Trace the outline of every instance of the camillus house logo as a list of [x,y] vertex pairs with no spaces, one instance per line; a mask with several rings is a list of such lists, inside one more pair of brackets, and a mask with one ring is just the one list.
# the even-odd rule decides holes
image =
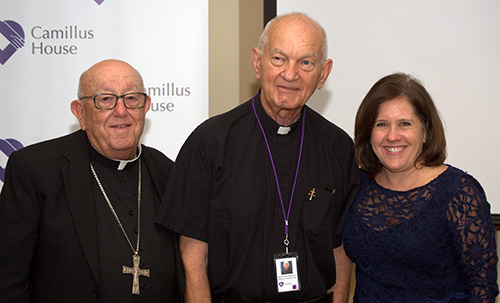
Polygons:
[[[0,151],[2,152],[8,157],[15,151],[20,149],[24,146],[18,141],[14,139],[0,139]],[[4,180],[5,172],[5,168],[1,166],[0,167],[0,180],[3,184]]]
[[[19,24],[15,22],[10,20],[0,21],[0,62],[3,66],[16,51],[24,46],[25,42],[25,36],[24,32],[22,28]],[[8,42],[6,43],[2,43],[2,40]],[[5,48],[3,46],[6,44]]]

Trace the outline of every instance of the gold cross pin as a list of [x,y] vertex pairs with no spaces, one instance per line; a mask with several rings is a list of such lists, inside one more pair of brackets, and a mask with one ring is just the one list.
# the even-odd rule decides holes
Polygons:
[[316,197],[316,192],[314,187],[308,194],[309,195],[309,199],[311,202],[313,198]]

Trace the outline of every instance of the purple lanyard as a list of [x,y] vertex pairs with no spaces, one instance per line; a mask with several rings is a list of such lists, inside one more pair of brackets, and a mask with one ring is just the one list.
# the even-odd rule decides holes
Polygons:
[[285,210],[281,192],[278,178],[270,147],[262,125],[255,108],[255,100],[256,94],[252,100],[252,104],[254,113],[259,125],[265,141],[272,166],[279,196],[283,214],[285,225],[285,238],[284,243],[286,248],[286,252],[288,255],[288,247],[289,243],[288,236],[289,232],[288,227],[288,222],[294,194],[296,184],[300,165],[300,161],[302,152],[304,139],[305,119],[305,113],[306,109],[304,106],[303,115],[301,141],[296,172],[292,189],[288,210],[288,211],[285,215]]

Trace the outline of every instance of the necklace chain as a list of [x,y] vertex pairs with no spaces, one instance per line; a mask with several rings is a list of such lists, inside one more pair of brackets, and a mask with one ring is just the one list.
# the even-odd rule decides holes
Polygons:
[[138,255],[139,251],[140,235],[140,221],[141,189],[141,161],[139,158],[138,188],[138,200],[137,204],[138,212],[138,231],[136,248],[135,250],[115,210],[102,185],[91,162],[90,167],[92,172],[103,195],[108,205],[110,210],[114,216],[121,230],[134,254],[134,255]]

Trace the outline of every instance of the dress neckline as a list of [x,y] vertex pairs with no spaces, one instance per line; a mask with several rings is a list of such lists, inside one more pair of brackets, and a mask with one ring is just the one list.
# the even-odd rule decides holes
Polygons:
[[439,174],[428,182],[420,186],[415,187],[407,190],[394,190],[383,186],[378,183],[374,178],[371,180],[376,186],[377,187],[386,191],[388,191],[396,193],[403,193],[401,194],[412,192],[416,190],[419,190],[428,186],[432,184],[433,183],[438,182],[443,176],[447,174],[448,170],[449,172],[451,168],[451,166],[447,164],[442,164],[447,168]]

